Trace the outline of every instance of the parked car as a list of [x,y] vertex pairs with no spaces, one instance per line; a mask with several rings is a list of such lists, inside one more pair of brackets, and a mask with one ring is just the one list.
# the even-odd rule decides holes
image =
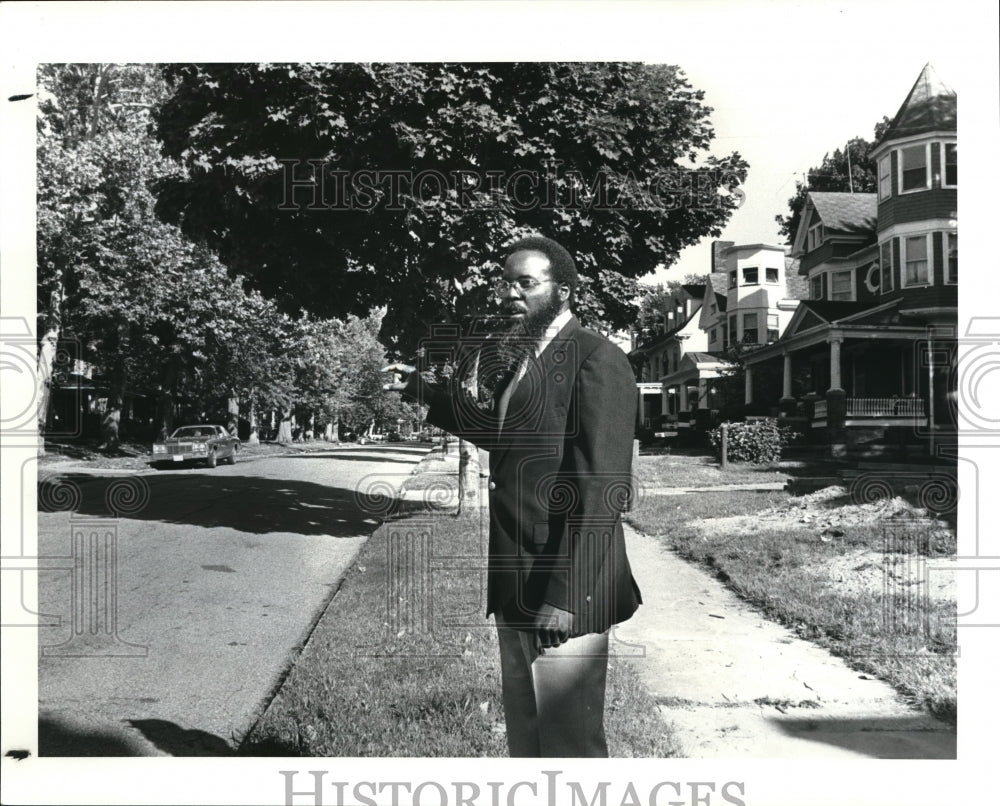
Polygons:
[[238,438],[229,434],[223,426],[215,425],[192,425],[178,428],[168,437],[161,442],[154,443],[152,447],[152,462],[180,462],[203,461],[210,467],[215,467],[220,460],[234,465],[241,444]]

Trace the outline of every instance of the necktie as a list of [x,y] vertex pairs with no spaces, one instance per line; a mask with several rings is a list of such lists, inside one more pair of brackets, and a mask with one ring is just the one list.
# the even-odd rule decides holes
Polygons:
[[515,388],[520,380],[526,372],[527,364],[525,359],[516,370],[510,370],[506,373],[502,391],[498,400],[497,406],[498,430],[502,430],[509,402]]

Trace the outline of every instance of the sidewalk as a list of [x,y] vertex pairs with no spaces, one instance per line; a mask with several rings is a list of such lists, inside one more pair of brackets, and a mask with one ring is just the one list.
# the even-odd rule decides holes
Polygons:
[[[907,704],[890,685],[849,668],[845,662],[764,617],[711,575],[676,555],[655,539],[624,524],[629,560],[645,601],[634,616],[614,630],[613,637],[659,703],[660,717],[672,724],[688,758],[914,758],[943,759],[956,758],[956,727]],[[424,457],[416,472],[443,487],[457,475],[458,453],[454,446],[447,457],[436,450]],[[692,493],[710,490],[781,489],[782,483],[762,483],[645,491],[648,495]],[[403,485],[402,499],[416,503],[423,501],[427,491]],[[435,507],[451,508],[458,502],[453,493],[451,499],[435,498]],[[486,506],[485,491],[479,503]]]
[[643,606],[614,632],[615,639],[644,647],[646,654],[631,661],[660,705],[661,716],[674,726],[687,758],[956,758],[956,728],[906,704],[891,686],[849,668],[842,660],[763,617],[710,575],[626,524],[625,529],[630,562],[644,598]]

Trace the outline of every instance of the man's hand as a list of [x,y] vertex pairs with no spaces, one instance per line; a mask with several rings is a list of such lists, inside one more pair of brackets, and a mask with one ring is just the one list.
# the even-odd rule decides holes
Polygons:
[[393,380],[382,385],[383,391],[396,391],[415,399],[422,396],[424,382],[416,368],[407,364],[393,363],[380,370],[384,373],[393,373]]
[[537,649],[554,648],[564,644],[573,634],[574,614],[549,604],[543,603],[535,620],[535,644]]

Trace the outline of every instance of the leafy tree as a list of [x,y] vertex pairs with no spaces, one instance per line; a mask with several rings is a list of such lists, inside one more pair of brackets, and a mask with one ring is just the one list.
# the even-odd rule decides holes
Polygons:
[[[871,193],[877,190],[877,166],[869,154],[881,138],[891,121],[887,116],[874,126],[874,136],[872,142],[858,136],[850,140],[843,151],[839,149],[825,155],[820,165],[809,169],[804,182],[796,181],[796,194],[788,200],[789,216],[776,215],[775,219],[778,224],[779,235],[785,237],[786,243],[791,244],[796,234],[808,191],[837,192],[849,191]],[[848,154],[851,167],[848,171]]]
[[[686,174],[714,137],[702,93],[690,87],[679,68],[625,63],[481,64],[173,65],[164,68],[173,92],[156,116],[166,152],[182,162],[187,172],[160,184],[160,211],[193,236],[215,246],[226,264],[288,310],[303,308],[321,316],[365,315],[373,306],[386,305],[383,333],[397,349],[411,349],[430,322],[458,320],[488,304],[488,284],[503,245],[529,230],[547,232],[572,249],[587,280],[577,307],[585,321],[620,327],[632,322],[635,278],[675,260],[680,250],[707,235],[717,235],[740,201],[736,189],[748,168],[739,154],[704,157],[700,178]],[[690,180],[695,193],[643,195],[651,188],[682,187]],[[364,172],[401,171],[380,183]]]
[[[156,217],[150,183],[178,173],[179,165],[163,157],[148,130],[150,106],[162,95],[165,84],[152,66],[48,65],[41,69],[38,162],[38,276],[40,307],[39,377],[46,379],[59,338],[71,336],[82,342],[85,358],[97,365],[111,385],[114,420],[122,418],[119,408],[127,392],[160,389],[158,420],[169,430],[175,398],[184,397],[201,402],[220,395],[249,403],[252,421],[256,404],[287,400],[294,380],[281,335],[290,328],[272,300],[244,292],[241,280],[230,277],[215,255]],[[43,434],[48,406],[46,383],[38,421]]]
[[[679,68],[625,63],[173,65],[164,68],[173,92],[156,116],[165,152],[183,163],[186,175],[161,182],[159,211],[193,237],[213,245],[227,265],[291,312],[302,308],[319,316],[362,316],[375,306],[386,306],[382,335],[395,353],[410,353],[431,323],[461,321],[490,308],[489,281],[498,273],[497,256],[516,236],[539,230],[554,236],[575,255],[584,278],[575,309],[584,321],[610,330],[632,324],[637,277],[675,261],[681,249],[720,231],[740,201],[747,165],[739,154],[703,157],[700,176],[692,176],[697,153],[707,151],[713,135],[702,93],[690,87]],[[468,446],[462,446],[464,483],[471,480]]]
[[668,314],[675,313],[677,296],[682,284],[676,281],[669,281],[665,284],[659,284],[649,288],[639,297],[638,310],[635,321],[637,340],[639,344],[665,332],[670,328]]

